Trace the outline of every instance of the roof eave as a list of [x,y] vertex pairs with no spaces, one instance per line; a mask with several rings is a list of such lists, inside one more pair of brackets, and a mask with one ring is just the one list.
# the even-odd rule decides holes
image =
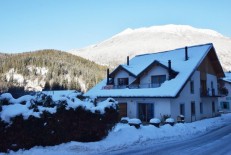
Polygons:
[[97,96],[97,98],[176,98],[176,96]]
[[119,69],[121,69],[125,71],[130,75],[136,78],[137,76],[125,68],[121,65],[119,65],[114,71],[109,74],[110,77],[116,74],[117,71],[118,73]]

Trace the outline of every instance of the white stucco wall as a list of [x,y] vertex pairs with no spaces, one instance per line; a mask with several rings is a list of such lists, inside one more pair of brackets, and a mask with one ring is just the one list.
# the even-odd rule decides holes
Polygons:
[[[201,114],[201,117],[204,118],[214,117],[216,115],[218,107],[218,99],[216,98],[202,98],[203,108],[203,114]],[[215,104],[215,112],[216,113],[212,112],[212,102],[216,103]]]
[[118,78],[129,78],[129,84],[130,84],[136,79],[132,76],[129,76],[129,75],[126,71],[122,70],[120,71],[115,75],[114,80],[115,85],[118,85]]
[[211,91],[212,89],[211,82],[213,82],[213,87],[215,91],[216,96],[218,93],[217,85],[218,87],[217,82],[217,77],[213,75],[209,74],[207,74],[207,88],[209,88],[210,92],[208,93],[213,93]]
[[138,104],[140,103],[153,104],[153,117],[161,119],[162,116],[165,115],[171,115],[171,106],[170,99],[160,98],[126,98],[121,98],[116,100],[120,103],[127,103],[127,117],[132,118],[136,118],[140,117],[138,115],[139,110],[138,109]]
[[153,117],[161,119],[162,116],[165,115],[171,115],[171,112],[170,99],[154,98],[135,98],[137,99],[132,99],[126,103],[128,103],[128,117],[131,118],[138,118],[138,104],[140,103],[153,104]]
[[150,84],[151,82],[151,76],[158,75],[166,75],[166,79],[168,79],[168,71],[167,69],[160,66],[156,66],[154,67],[146,74],[140,78],[140,83],[141,85]]
[[[185,108],[185,121],[188,122],[199,120],[206,117],[210,117],[215,116],[215,113],[212,113],[212,102],[215,102],[215,112],[217,112],[218,102],[217,97],[200,97],[200,86],[201,88],[200,79],[200,71],[195,71],[183,88],[181,92],[177,98],[117,98],[119,103],[127,103],[127,116],[130,118],[138,118],[138,103],[146,103],[153,104],[154,108],[154,117],[159,118],[164,115],[169,115],[176,120],[178,115],[180,115],[180,104],[184,104]],[[151,82],[151,75],[161,75],[165,74],[168,78],[167,70],[161,67],[157,66],[151,70],[146,74],[146,77],[142,77],[140,82],[144,84],[145,83]],[[213,86],[217,95],[217,80],[216,76],[212,75],[207,75],[207,88],[211,88],[211,81],[213,81]],[[122,78],[129,77],[129,83],[135,79],[126,72],[121,70],[115,77],[115,84],[117,84],[117,78]],[[191,101],[195,102],[195,115],[192,116],[191,111]],[[190,93],[190,81],[194,81],[194,93]],[[204,104],[203,105],[203,112],[201,115],[200,108],[200,103]],[[230,88],[231,90],[231,85]]]
[[162,119],[160,118],[164,115],[171,115],[171,106],[170,99],[153,99],[154,105],[154,117],[157,118]]
[[[200,119],[200,73],[199,71],[195,71],[188,82],[187,82],[185,86],[181,92],[178,98],[174,99],[171,99],[171,113],[173,118],[177,120],[177,116],[180,115],[180,104],[184,104],[185,108],[185,121],[188,122],[195,121],[199,119]],[[191,102],[194,101],[195,103],[195,116],[192,116],[191,113]],[[190,91],[190,81],[193,81],[194,83],[194,92],[193,95]]]
[[[218,97],[203,97],[202,96],[201,101],[203,105],[203,113],[201,114],[201,118],[206,118],[215,116],[218,111]],[[209,74],[207,74],[207,89],[208,87],[210,91],[211,89],[212,91],[211,82],[213,82],[213,86],[215,91],[215,95],[218,95],[218,91],[217,78],[216,76]],[[213,114],[212,109],[212,102],[216,103],[215,104],[215,111]],[[209,92],[210,96],[212,93],[213,92]]]
[[127,116],[130,118],[137,118],[138,114],[137,103],[136,102],[132,100],[128,100],[127,105]]

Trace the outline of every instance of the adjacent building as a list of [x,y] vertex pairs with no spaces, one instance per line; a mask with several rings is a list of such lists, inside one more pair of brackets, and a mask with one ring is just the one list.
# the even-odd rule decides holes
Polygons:
[[214,116],[218,113],[218,79],[224,77],[224,73],[212,43],[194,46],[190,46],[173,50],[150,54],[138,55],[131,59],[127,58],[127,63],[119,65],[115,70],[110,73],[107,70],[107,78],[102,81],[86,93],[84,96],[97,97],[97,102],[109,97],[116,99],[119,103],[121,117],[126,116],[130,118],[138,118],[145,122],[149,121],[152,118],[159,118],[161,119],[166,116],[170,116],[176,120],[178,115],[184,115],[186,123]]
[[219,82],[219,88],[220,86],[219,90],[221,95],[221,97],[219,97],[218,102],[219,103],[218,106],[219,110],[223,112],[231,112],[231,72],[226,72],[225,75],[225,77],[220,79]]

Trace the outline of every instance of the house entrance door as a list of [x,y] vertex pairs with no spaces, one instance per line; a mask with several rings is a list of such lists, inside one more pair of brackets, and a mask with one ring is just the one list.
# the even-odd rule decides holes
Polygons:
[[120,118],[125,117],[127,117],[127,103],[119,103],[119,116]]
[[153,104],[149,103],[139,103],[138,106],[139,119],[144,122],[149,122],[150,119],[153,118],[154,110]]

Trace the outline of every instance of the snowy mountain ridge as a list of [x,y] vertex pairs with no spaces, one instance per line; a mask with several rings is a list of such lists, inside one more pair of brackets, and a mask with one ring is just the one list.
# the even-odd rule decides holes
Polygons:
[[209,43],[213,43],[216,50],[218,56],[225,71],[231,70],[231,62],[229,61],[231,58],[231,38],[223,36],[223,35],[213,30],[207,29],[201,29],[195,28],[191,26],[185,25],[177,25],[169,24],[171,25],[156,26],[133,29],[128,28],[121,32],[104,41],[97,44],[86,47],[86,48],[70,50],[69,52],[85,58],[100,64],[107,65],[114,67],[121,63],[125,63],[127,56],[133,57],[138,54],[153,53],[163,51],[170,50],[187,46]]
[[196,33],[202,33],[216,37],[223,37],[223,35],[213,30],[207,29],[198,29],[188,25],[178,25],[168,24],[170,25],[158,26],[144,27],[136,29],[134,29],[128,28],[123,31],[115,36],[123,35],[127,35],[133,33],[140,33],[144,32],[145,33],[146,31],[153,32],[161,32],[176,33],[181,33],[187,31],[194,31]]

